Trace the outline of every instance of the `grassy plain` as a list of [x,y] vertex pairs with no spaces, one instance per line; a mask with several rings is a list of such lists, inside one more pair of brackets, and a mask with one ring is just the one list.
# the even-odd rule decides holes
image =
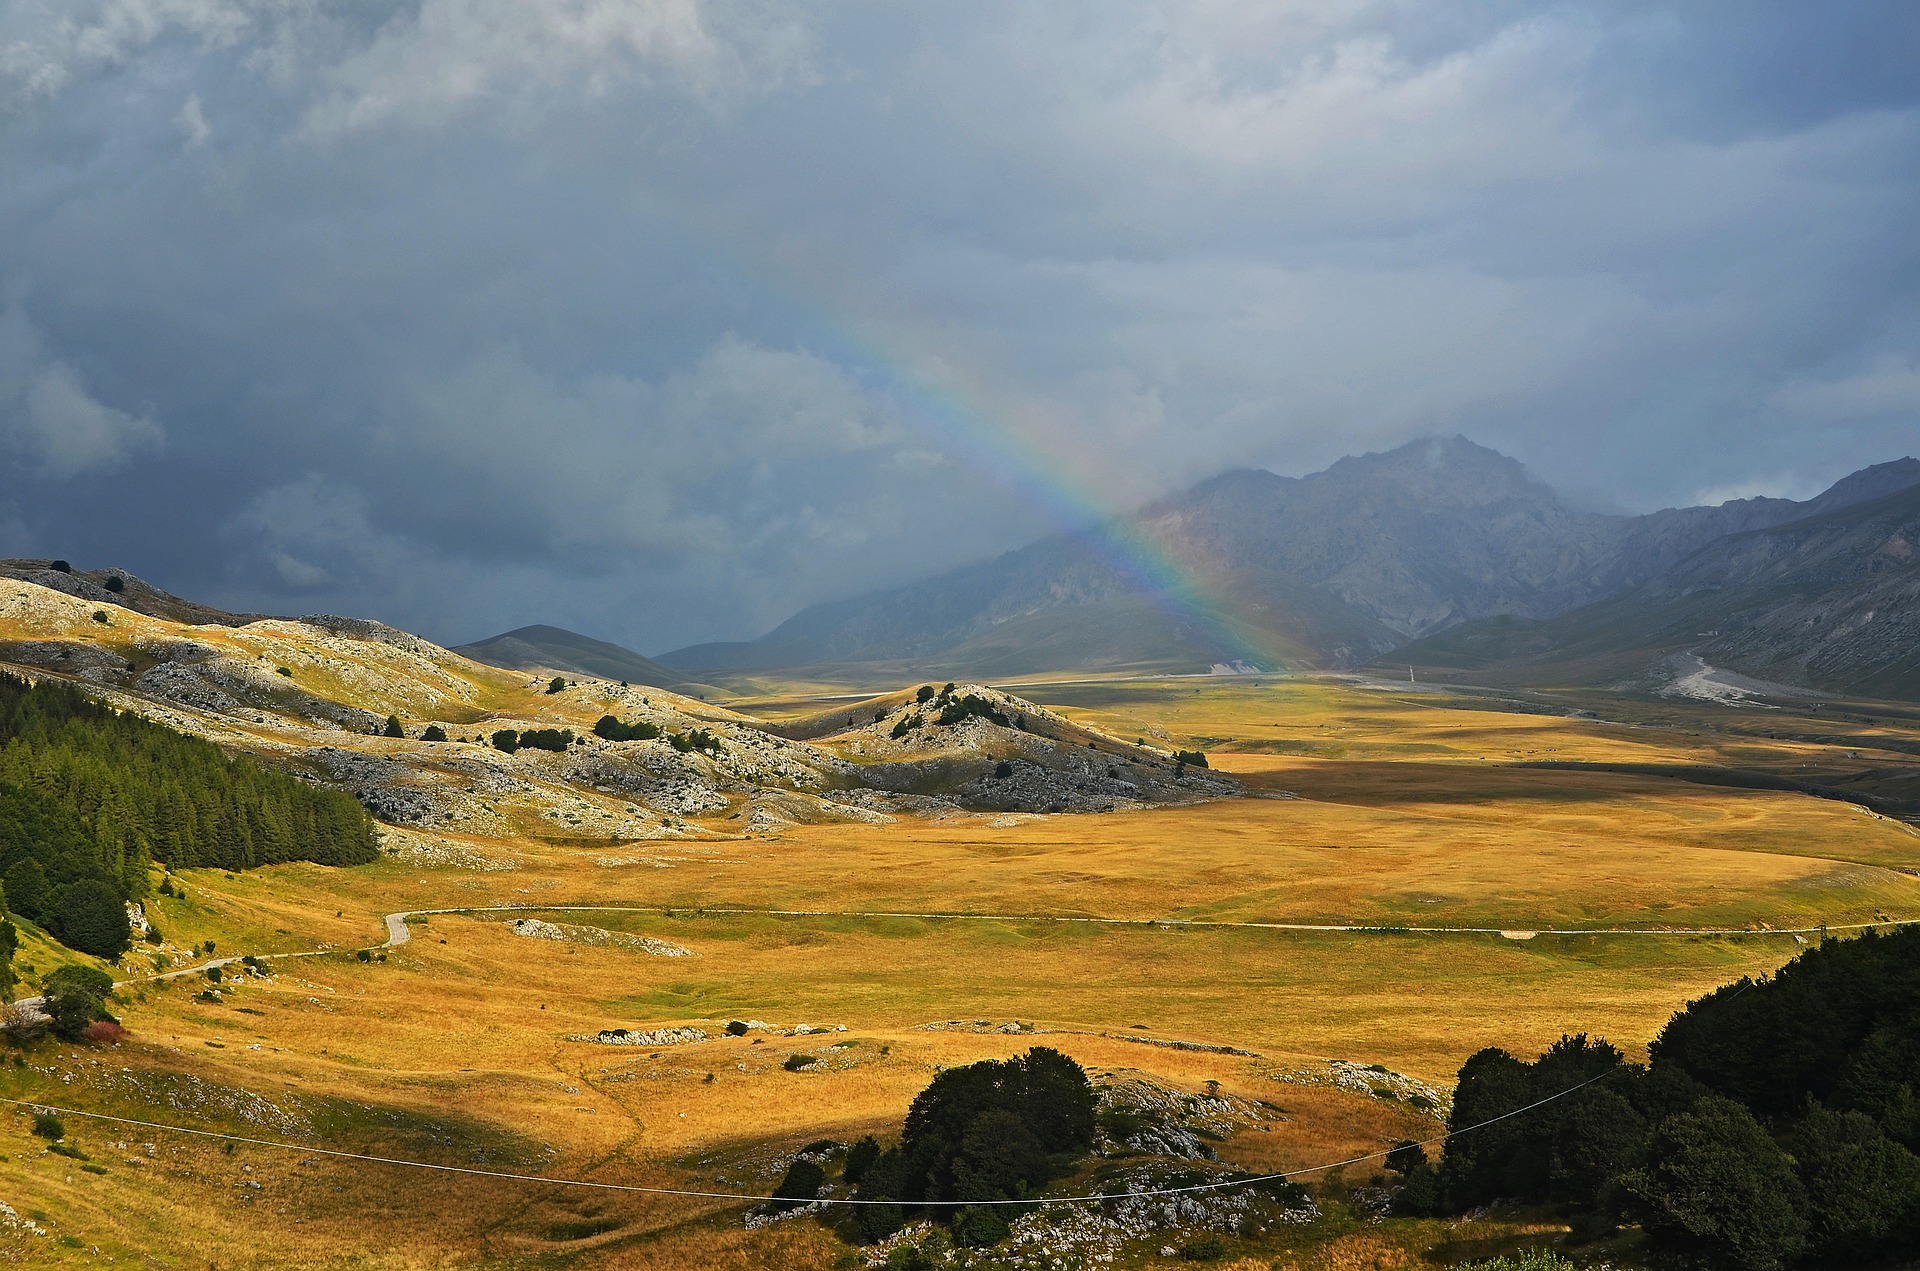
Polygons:
[[[776,836],[609,846],[560,838],[468,841],[507,869],[285,866],[241,875],[186,872],[187,897],[156,902],[163,929],[228,953],[336,952],[287,961],[209,1003],[199,976],[123,989],[130,1038],[113,1050],[46,1044],[0,1069],[0,1096],[331,1149],[604,1182],[757,1193],[775,1178],[778,1155],[810,1139],[889,1131],[937,1067],[1054,1044],[1099,1070],[1137,1070],[1191,1091],[1208,1082],[1274,1109],[1221,1150],[1253,1168],[1306,1168],[1436,1129],[1409,1105],[1326,1085],[1328,1059],[1378,1064],[1443,1087],[1465,1056],[1490,1044],[1531,1055],[1565,1031],[1597,1031],[1638,1052],[1672,1011],[1716,984],[1779,966],[1800,946],[1780,929],[1920,916],[1920,833],[1841,801],[1628,773],[1515,767],[1536,760],[1830,772],[1901,764],[1915,735],[1889,713],[1847,721],[1704,705],[1447,694],[1394,685],[1261,678],[1011,686],[1099,730],[1201,748],[1262,797],[1098,816],[948,815],[857,826],[796,826]],[[423,1171],[67,1118],[87,1162],[47,1153],[19,1115],[0,1115],[0,1197],[51,1234],[0,1227],[0,1249],[34,1261],[165,1266],[834,1266],[848,1248],[804,1219],[749,1233],[734,1201],[636,1195]],[[1516,1237],[1513,1225],[1375,1224],[1330,1223],[1236,1250],[1260,1266],[1391,1268]],[[384,938],[385,912],[494,905],[542,906],[539,917],[661,938],[694,951],[691,959],[513,935],[498,914],[432,914],[380,962],[352,956]],[[602,1030],[720,1022],[735,1017],[847,1030],[633,1049],[573,1040]],[[1644,930],[1650,934],[1412,934],[1409,926]],[[733,707],[782,719],[822,705],[790,693]],[[1151,919],[1372,926],[1348,932],[1153,923]],[[1024,1024],[1020,1035],[922,1028],[952,1020]],[[1235,1047],[1251,1056],[1150,1046],[1141,1037]],[[784,1070],[791,1053],[821,1057],[809,1072]],[[641,906],[649,912],[577,912],[570,906]]]

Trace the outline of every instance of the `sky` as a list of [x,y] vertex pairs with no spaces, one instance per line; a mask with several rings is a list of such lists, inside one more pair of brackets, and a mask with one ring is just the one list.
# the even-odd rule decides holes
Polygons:
[[1805,498],[1849,471],[1920,449],[1920,5],[1893,3],[1464,4],[1211,0],[846,0],[0,0],[0,556],[57,555],[240,610],[373,616],[450,644],[545,621],[649,651],[760,634],[804,605],[930,575],[1249,465],[1295,475],[1423,435],[1465,433],[1588,505],[1632,512],[1762,493]]

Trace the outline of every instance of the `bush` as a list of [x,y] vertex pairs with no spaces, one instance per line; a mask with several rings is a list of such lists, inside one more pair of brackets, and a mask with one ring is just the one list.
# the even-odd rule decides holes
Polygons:
[[777,1213],[799,1208],[817,1197],[826,1180],[825,1172],[819,1164],[802,1156],[793,1161],[782,1180],[773,1193],[775,1199],[763,1205],[764,1212]]
[[546,690],[547,694],[551,695],[561,693],[567,686],[567,681],[562,677],[556,676],[550,682]]
[[1204,753],[1196,751],[1175,750],[1176,764],[1197,767],[1204,769],[1208,767],[1208,758]]
[[490,740],[493,747],[507,754],[514,754],[520,746],[520,739],[518,731],[513,729],[502,729],[491,734]]
[[1454,1271],[1576,1271],[1576,1265],[1548,1248],[1533,1248],[1514,1254],[1458,1265]]
[[104,585],[107,590],[116,594],[124,593],[125,584],[124,579],[117,575],[110,575],[105,581]]
[[817,1062],[816,1057],[798,1053],[790,1055],[783,1064],[783,1068],[790,1072],[802,1071]]
[[93,1044],[116,1044],[125,1034],[125,1030],[118,1022],[107,1020],[97,1020],[80,1031],[80,1039]]
[[1215,1261],[1225,1256],[1226,1246],[1219,1237],[1211,1235],[1202,1235],[1189,1240],[1178,1248],[1177,1255],[1182,1261]]
[[366,949],[359,949],[356,954],[357,960],[363,963],[371,962],[372,954],[370,950]]
[[533,748],[558,753],[564,752],[575,741],[575,734],[570,730],[540,729],[522,730],[518,737],[518,748]]
[[49,1112],[36,1112],[33,1117],[31,1132],[36,1136],[52,1141],[61,1140],[65,1135],[64,1124],[58,1116]]
[[932,700],[935,696],[935,690],[929,685],[923,685],[916,692],[915,699],[916,703],[924,704]]
[[997,763],[993,771],[994,779],[1004,780],[1012,777],[1014,771],[1011,762],[1003,760]]
[[905,737],[908,732],[921,726],[921,719],[918,715],[908,714],[897,720],[890,731],[890,737],[897,740]]
[[661,729],[656,725],[643,721],[628,724],[611,715],[605,715],[597,721],[593,730],[595,735],[605,740],[618,742],[657,739],[661,734]]
[[437,724],[428,724],[423,731],[421,740],[435,743],[448,741],[448,736],[444,729]]
[[1018,1206],[987,1206],[975,1205],[961,1208],[954,1216],[951,1224],[954,1242],[960,1246],[985,1247],[995,1245],[1008,1236],[1011,1227],[1003,1210],[1022,1208]]
[[747,1023],[740,1020],[732,1020],[725,1026],[725,1032],[730,1036],[744,1036],[749,1030]]
[[387,719],[383,732],[384,736],[390,738],[405,738],[405,732],[397,716],[390,714]]

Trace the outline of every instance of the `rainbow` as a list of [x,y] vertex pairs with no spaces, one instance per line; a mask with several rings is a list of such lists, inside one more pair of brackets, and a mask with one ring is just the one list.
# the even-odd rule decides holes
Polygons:
[[859,367],[883,385],[902,407],[901,417],[939,450],[965,463],[1042,515],[1060,533],[1077,537],[1166,612],[1201,629],[1228,658],[1264,669],[1280,666],[1279,650],[1252,624],[1236,618],[1235,600],[1142,531],[1125,508],[1111,506],[1083,473],[1085,458],[1057,439],[1065,430],[1048,429],[1044,409],[1005,390],[980,368],[964,363],[953,350],[912,347],[907,324],[855,323],[846,306],[830,301],[831,287],[805,284],[793,268],[745,270],[740,254],[716,242],[712,227],[690,232],[740,282],[780,303],[803,329],[817,332],[828,358],[840,365]]

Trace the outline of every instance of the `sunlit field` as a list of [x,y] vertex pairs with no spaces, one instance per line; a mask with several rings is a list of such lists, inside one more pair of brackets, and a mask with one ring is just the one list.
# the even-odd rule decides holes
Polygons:
[[[908,1103],[939,1067],[1054,1045],[1097,1072],[1137,1070],[1189,1091],[1210,1083],[1267,1109],[1220,1151],[1248,1168],[1302,1170],[1440,1132],[1430,1108],[1329,1084],[1330,1059],[1377,1065],[1445,1091],[1463,1058],[1487,1045],[1533,1055],[1564,1032],[1599,1032],[1637,1055],[1673,1010],[1717,984],[1774,969],[1802,947],[1795,930],[1920,917],[1920,833],[1843,801],[1627,773],[1515,767],[1536,760],[1806,769],[1914,736],[1898,720],[1860,725],[1840,741],[1793,740],[1795,720],[1719,707],[1627,702],[1608,720],[1402,686],[1278,678],[1009,686],[1105,732],[1200,748],[1257,797],[1099,815],[950,814],[859,826],[796,826],[777,835],[632,846],[471,839],[501,869],[281,866],[241,875],[183,871],[186,894],[151,906],[169,937],[234,954],[333,952],[272,962],[271,976],[226,975],[217,1003],[200,975],[121,989],[128,1038],[112,1050],[47,1043],[0,1071],[4,1096],[311,1147],[571,1179],[759,1194],[777,1178],[776,1158],[808,1140],[897,1132]],[[851,1247],[807,1218],[748,1232],[741,1202],[614,1192],[425,1171],[67,1117],[69,1139],[87,1159],[46,1153],[18,1108],[0,1120],[0,1194],[23,1218],[0,1241],[16,1260],[163,1266],[837,1266]],[[1362,1228],[1329,1221],[1234,1247],[1252,1265],[1397,1267],[1430,1250],[1497,1249],[1518,1226],[1397,1221]],[[627,945],[516,936],[500,912],[416,916],[410,942],[380,951],[387,912],[525,905],[527,916],[670,942],[693,956],[661,957]],[[719,1028],[732,1018],[826,1031],[634,1047],[586,1041],[604,1029]],[[733,707],[781,718],[820,708],[789,694]]]

